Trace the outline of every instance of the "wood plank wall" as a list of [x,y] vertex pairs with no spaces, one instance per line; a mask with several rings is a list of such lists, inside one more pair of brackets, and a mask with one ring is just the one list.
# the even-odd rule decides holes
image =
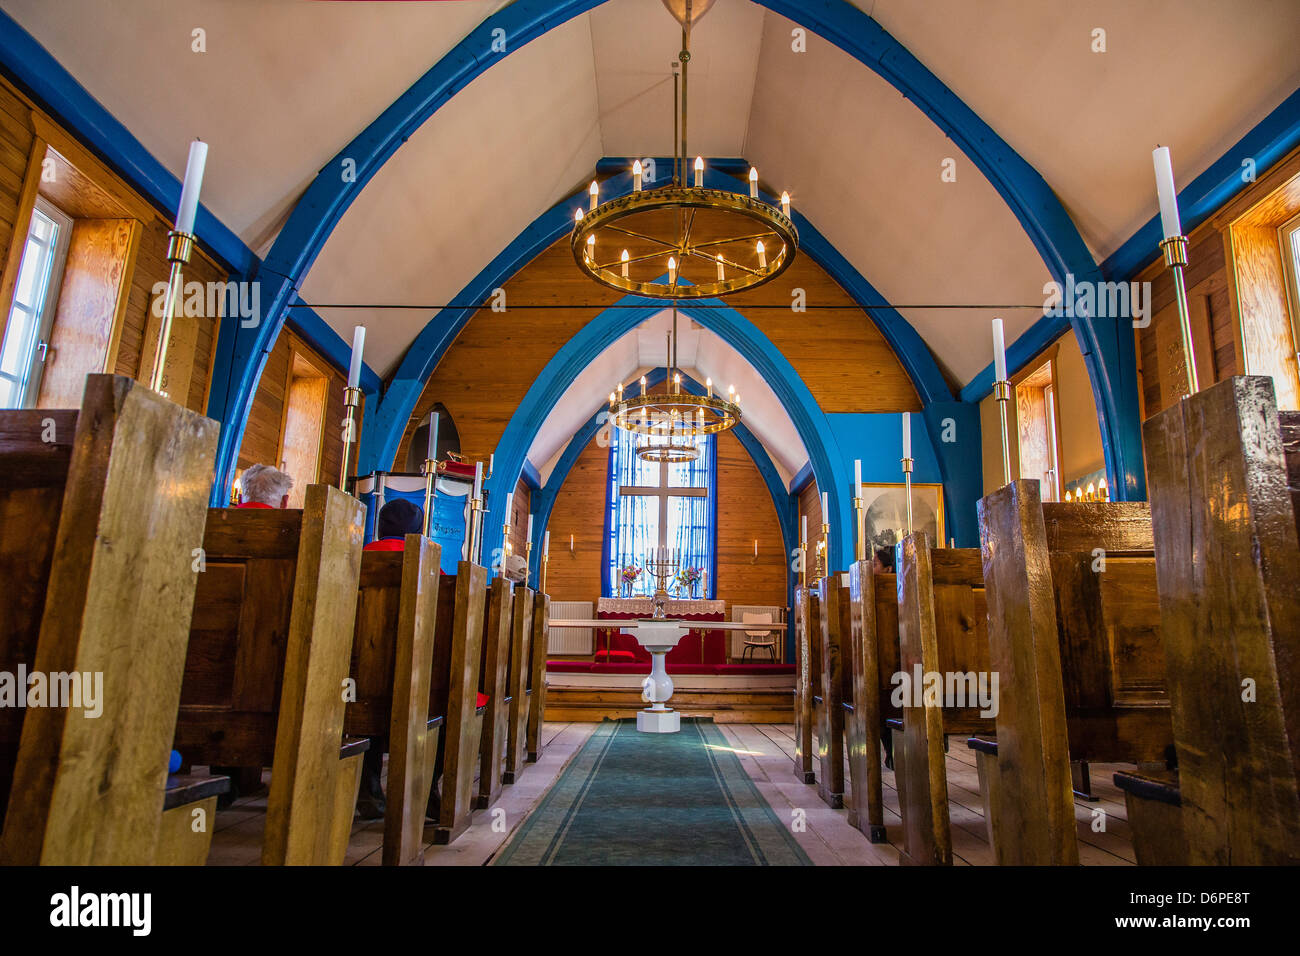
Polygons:
[[[1300,192],[1295,185],[1300,171],[1300,149],[1296,149],[1189,234],[1188,264],[1185,274],[1200,388],[1240,373],[1261,371],[1247,368],[1243,358],[1242,323],[1251,324],[1265,308],[1283,316],[1287,305],[1275,283],[1264,296],[1258,286],[1240,280],[1238,273],[1252,250],[1238,249],[1239,262],[1231,262],[1234,223],[1246,226],[1267,203],[1287,205],[1276,210],[1267,238],[1276,245],[1276,224],[1300,212]],[[1167,407],[1187,391],[1180,331],[1171,274],[1160,256],[1137,276],[1138,280],[1152,282],[1153,318],[1150,328],[1135,330],[1145,420]],[[1280,284],[1280,275],[1271,281]]]
[[[315,476],[292,475],[296,488],[315,481],[337,486],[342,457],[342,423],[344,416],[344,389],[346,385],[346,372],[333,365],[312,348],[295,332],[286,326],[281,332],[266,362],[254,400],[240,449],[237,467],[241,471],[255,462],[279,467],[285,427],[286,404],[295,351],[302,353],[315,368],[327,374],[328,388],[319,471]],[[363,430],[365,407],[360,408]],[[352,456],[355,463],[356,445]]]
[[[786,562],[778,517],[759,471],[735,435],[723,434],[718,437],[718,504],[717,597],[728,603],[786,605]],[[574,464],[555,501],[550,518],[551,550],[547,588],[556,600],[597,601],[601,590],[601,558],[609,448],[600,445],[598,437],[593,437]],[[759,559],[753,560],[753,540],[759,540]],[[569,553],[569,535],[574,534],[574,553]]]
[[[145,342],[154,285],[167,279],[169,268],[166,258],[168,214],[153,207],[4,78],[0,76],[0,267],[5,271],[0,286],[0,327],[8,320],[8,305],[37,190],[74,217],[75,223],[118,216],[135,224],[135,247],[127,253],[115,243],[114,257],[125,273],[112,278],[126,294],[126,302],[101,300],[95,305],[104,314],[82,315],[93,339],[79,343],[85,355],[103,355],[100,366],[89,371],[109,371],[138,378],[148,374],[154,344]],[[192,370],[184,396],[171,396],[194,410],[205,411],[219,319],[206,314],[186,321],[195,322],[194,334],[185,336],[191,351],[174,357]],[[200,248],[187,269],[186,281],[226,281],[226,272]],[[56,183],[41,183],[41,163],[47,155],[52,158],[56,160]],[[90,307],[86,284],[74,282],[63,291],[82,297],[82,306]],[[120,226],[101,229],[120,235]]]

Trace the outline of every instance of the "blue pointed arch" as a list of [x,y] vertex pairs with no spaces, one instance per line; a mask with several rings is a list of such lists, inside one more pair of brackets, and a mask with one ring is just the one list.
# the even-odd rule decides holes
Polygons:
[[[764,334],[740,313],[716,299],[701,299],[679,307],[679,312],[723,338],[754,367],[776,394],[808,451],[819,486],[830,495],[830,512],[833,516],[830,561],[832,567],[844,567],[850,553],[844,546],[853,533],[850,504],[847,494],[850,479],[828,420],[793,367]],[[488,490],[511,490],[519,479],[528,450],[541,426],[570,384],[603,350],[627,332],[663,310],[663,302],[636,296],[627,296],[594,318],[556,353],[527,392],[504,431],[496,449],[496,467]],[[490,494],[484,522],[484,542],[500,541],[503,527],[504,493]]]

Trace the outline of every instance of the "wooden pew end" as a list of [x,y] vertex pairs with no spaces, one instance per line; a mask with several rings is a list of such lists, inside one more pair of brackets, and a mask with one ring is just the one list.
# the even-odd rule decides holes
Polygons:
[[213,835],[217,798],[232,788],[229,777],[212,775],[174,774],[167,778],[163,809],[154,861],[154,865],[175,866],[200,866],[206,863]]
[[1190,863],[1181,810],[1182,803],[1177,773],[1153,774],[1133,772],[1116,772],[1113,776],[1114,784],[1124,792],[1129,824],[1133,837],[1134,849],[1138,865],[1186,866]]
[[989,846],[996,855],[994,832],[994,820],[997,802],[998,767],[997,762],[998,746],[996,740],[983,737],[972,737],[967,740],[968,747],[976,752],[977,772]]

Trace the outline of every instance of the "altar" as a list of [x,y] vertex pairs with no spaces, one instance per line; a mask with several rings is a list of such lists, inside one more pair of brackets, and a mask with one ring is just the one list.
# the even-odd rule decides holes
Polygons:
[[[665,613],[671,617],[690,617],[709,614],[726,614],[726,601],[717,600],[686,598],[668,598],[665,603]],[[653,599],[647,595],[637,597],[600,597],[597,606],[597,613],[628,614],[649,618],[653,612]]]

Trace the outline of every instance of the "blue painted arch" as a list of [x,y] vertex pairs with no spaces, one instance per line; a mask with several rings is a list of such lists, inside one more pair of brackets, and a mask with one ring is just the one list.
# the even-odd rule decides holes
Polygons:
[[[740,353],[768,383],[787,412],[809,454],[820,487],[829,494],[832,522],[830,566],[843,567],[850,553],[844,546],[853,533],[848,496],[849,477],[828,421],[808,389],[789,362],[762,332],[742,315],[718,300],[702,299],[678,310],[722,338]],[[536,434],[550,412],[577,375],[614,341],[663,309],[663,302],[629,295],[617,303],[620,308],[606,310],[592,320],[558,351],[530,388],[508,424],[496,448],[496,469],[488,489],[513,489]],[[490,494],[484,524],[484,541],[499,541],[503,527],[504,493]]]
[[[218,491],[229,482],[260,372],[301,282],[344,212],[402,143],[456,93],[495,62],[562,23],[600,4],[603,0],[517,0],[484,21],[425,74],[323,168],[294,209],[258,273],[270,295],[265,321],[255,329],[243,330],[229,348],[230,375],[213,387],[208,412],[224,422],[217,458]],[[754,0],[833,43],[881,76],[924,111],[972,160],[1012,209],[1058,283],[1072,272],[1076,282],[1100,279],[1101,273],[1068,214],[1042,177],[941,81],[874,20],[846,0]],[[1136,366],[1131,331],[1117,322],[1073,321],[1088,370],[1099,415],[1108,474],[1118,497],[1139,497],[1144,491],[1136,383]],[[505,51],[493,52],[493,41],[505,36]],[[355,164],[355,176],[340,175],[345,163]]]

